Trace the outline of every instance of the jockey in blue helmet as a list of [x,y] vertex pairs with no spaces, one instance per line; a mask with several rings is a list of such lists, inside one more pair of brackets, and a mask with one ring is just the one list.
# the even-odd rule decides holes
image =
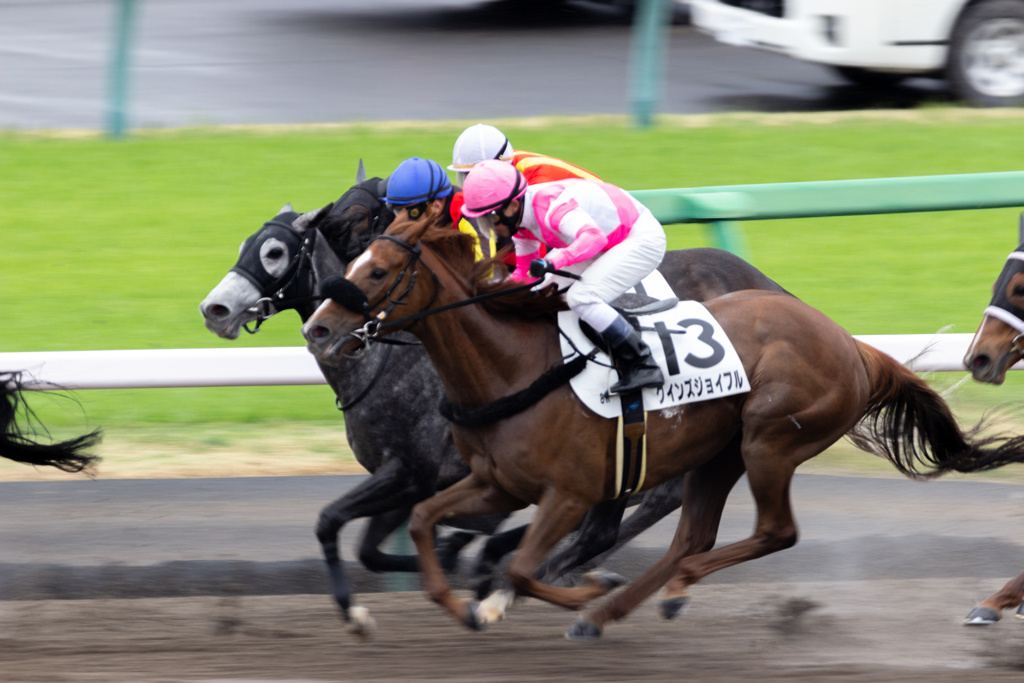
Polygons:
[[431,207],[434,215],[445,215],[448,198],[453,194],[453,187],[444,169],[436,161],[415,157],[402,161],[388,179],[386,196],[382,198],[388,208],[398,217],[405,211],[409,219],[418,219]]

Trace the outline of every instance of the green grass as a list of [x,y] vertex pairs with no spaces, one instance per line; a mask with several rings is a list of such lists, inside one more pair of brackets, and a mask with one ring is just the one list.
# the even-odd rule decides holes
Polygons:
[[[351,183],[360,156],[371,174],[387,175],[405,156],[418,155],[446,161],[461,124],[421,130],[370,128],[285,132],[181,131],[120,141],[0,136],[0,307],[3,321],[0,351],[300,345],[294,313],[270,321],[259,335],[227,343],[203,328],[196,306],[235,261],[238,244],[288,201],[303,211],[335,200]],[[556,123],[542,128],[503,126],[515,146],[569,159],[628,189],[1019,170],[1024,128],[1019,121],[980,118],[976,121],[916,123],[893,120],[852,120],[827,124],[768,125],[730,120],[704,128],[665,127],[639,132],[611,124]],[[973,332],[1007,253],[1016,245],[1016,210],[985,211],[761,222],[744,225],[756,266],[854,333],[930,333],[952,323],[958,332]],[[96,391],[78,394],[91,423],[256,421],[270,419],[337,419],[327,387],[258,388]],[[40,397],[43,418],[57,425],[82,424],[81,410]],[[676,226],[668,229],[672,249],[707,244],[699,226]],[[967,389],[969,395],[1019,398],[1020,379],[1001,389]]]

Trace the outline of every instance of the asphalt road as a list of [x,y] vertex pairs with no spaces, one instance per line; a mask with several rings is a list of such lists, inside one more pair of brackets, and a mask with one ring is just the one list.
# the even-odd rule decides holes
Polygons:
[[[184,595],[326,593],[327,588],[313,528],[320,507],[359,482],[359,476],[0,483],[0,599],[179,596]],[[914,482],[910,480],[798,475],[793,486],[794,509],[801,529],[801,542],[793,549],[712,575],[706,583],[1010,577],[1024,569],[1024,486],[971,481]],[[664,553],[679,518],[675,513],[639,537],[604,565],[634,578]],[[725,543],[743,539],[752,529],[754,507],[744,480],[740,481],[727,506],[718,542]],[[415,589],[415,577],[371,574],[352,566],[358,592]],[[355,522],[343,532],[343,553],[351,562],[361,526]],[[455,584],[470,586],[467,569],[474,554],[472,546],[464,555],[463,571]]]
[[[129,125],[147,127],[234,123],[278,123],[471,118],[628,112],[629,15],[619,8],[580,2],[437,0],[137,0],[136,29],[133,38]],[[0,0],[0,128],[104,128],[115,5],[111,0]],[[847,85],[825,68],[762,52],[720,45],[688,27],[675,26],[670,39],[662,112],[680,113],[732,111],[802,111],[908,106],[949,97],[943,84],[916,78],[906,86],[880,92]]]

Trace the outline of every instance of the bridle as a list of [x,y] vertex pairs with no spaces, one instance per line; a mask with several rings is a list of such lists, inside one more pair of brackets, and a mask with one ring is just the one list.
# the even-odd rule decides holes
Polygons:
[[[255,328],[250,330],[247,322],[242,326],[248,334],[258,333],[263,322],[279,312],[303,303],[321,299],[317,294],[287,298],[287,292],[303,282],[307,282],[312,268],[312,252],[318,232],[315,228],[307,231],[287,270],[280,277],[273,281],[270,287],[275,289],[273,294],[258,299],[253,306],[245,311],[256,315]],[[245,275],[251,280],[252,276],[237,266],[232,269]]]
[[[385,234],[376,237],[374,241],[384,239],[392,242],[409,251],[409,257],[398,277],[386,293],[371,305],[368,301],[365,294],[352,282],[340,276],[330,278],[321,285],[321,295],[325,298],[330,298],[347,310],[364,315],[365,325],[349,333],[367,349],[372,342],[393,343],[398,341],[381,338],[386,329],[410,325],[424,318],[442,313],[453,309],[471,305],[490,299],[523,291],[535,287],[540,280],[534,280],[523,285],[479,295],[439,307],[432,308],[441,286],[436,274],[427,264],[422,264],[430,273],[434,283],[434,290],[430,300],[424,309],[416,313],[392,320],[385,319],[398,305],[408,305],[405,299],[415,286],[418,273],[414,268],[408,285],[399,297],[393,299],[392,294],[404,279],[406,274],[417,262],[421,262],[422,250],[420,242],[412,245],[394,236]],[[385,301],[391,304],[374,316],[370,312]]]
[[1015,353],[1024,356],[1024,315],[1024,310],[1014,305],[1009,299],[1005,291],[1006,285],[1012,276],[1024,271],[1019,265],[1016,271],[1010,269],[1012,262],[1019,261],[1024,262],[1024,251],[1016,250],[1007,257],[1007,263],[996,282],[994,294],[989,306],[984,310],[984,315],[994,317],[1020,332],[1011,342],[1010,353]]
[[[371,305],[361,290],[345,278],[341,278],[347,286],[334,278],[329,278],[320,289],[323,294],[332,288],[331,280],[335,286],[343,286],[349,296],[363,296],[359,310],[353,311],[363,314],[365,326],[350,333],[349,335],[358,338],[365,349],[374,341],[381,341],[382,328],[395,326],[403,323],[414,316],[404,317],[385,323],[385,318],[399,306],[409,305],[406,299],[412,292],[417,282],[419,273],[415,266],[421,261],[422,249],[420,242],[412,245],[392,235],[382,234],[373,239],[370,245],[379,240],[390,241],[409,251],[408,259],[389,289]],[[434,289],[430,300],[424,310],[430,309],[436,299],[440,288],[440,284],[436,274],[428,265],[422,264],[430,273],[434,285]],[[412,269],[408,283],[403,292],[396,299],[392,296]],[[386,301],[390,304],[372,317],[370,312]],[[349,300],[341,304],[349,310],[355,310]],[[355,295],[354,290],[360,293]]]

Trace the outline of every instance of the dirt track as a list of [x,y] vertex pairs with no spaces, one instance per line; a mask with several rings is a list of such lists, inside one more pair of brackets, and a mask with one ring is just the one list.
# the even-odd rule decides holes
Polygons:
[[0,681],[175,681],[240,679],[335,680],[679,680],[924,681],[939,683],[958,681],[1020,682],[1024,677],[1024,624],[1007,613],[995,627],[968,629],[958,622],[974,602],[997,588],[1002,581],[969,579],[916,580],[722,585],[697,587],[693,608],[672,624],[655,617],[655,602],[648,602],[627,622],[611,626],[598,644],[571,643],[561,637],[574,615],[532,600],[517,606],[510,619],[482,633],[465,632],[418,593],[395,593],[360,596],[380,622],[376,639],[359,643],[343,631],[327,596],[308,596],[4,602],[0,616]]

